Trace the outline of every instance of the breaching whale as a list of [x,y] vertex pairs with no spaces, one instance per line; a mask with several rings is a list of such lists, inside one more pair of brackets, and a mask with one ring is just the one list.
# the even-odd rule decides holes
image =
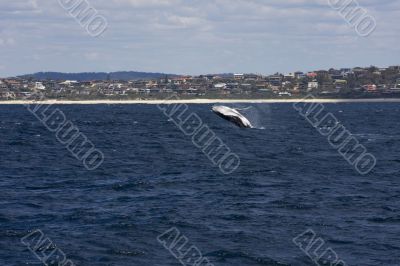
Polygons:
[[223,106],[213,106],[212,111],[222,118],[231,122],[241,128],[253,128],[253,127],[249,120],[241,114],[235,109],[229,107]]

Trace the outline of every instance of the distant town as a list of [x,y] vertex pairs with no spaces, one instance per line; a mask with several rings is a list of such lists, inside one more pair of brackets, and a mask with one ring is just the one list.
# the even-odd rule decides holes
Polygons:
[[240,73],[232,74],[184,76],[161,74],[144,78],[126,79],[115,79],[110,75],[106,75],[103,80],[78,80],[66,79],[69,74],[64,74],[64,79],[50,78],[44,74],[38,75],[29,75],[17,77],[0,79],[0,101],[28,99],[39,92],[45,99],[66,100],[100,100],[104,99],[117,100],[139,100],[164,99],[175,95],[183,99],[272,99],[281,98],[285,99],[298,98],[311,93],[315,96],[321,98],[400,98],[400,66],[391,66],[386,68],[372,67],[363,67],[322,70],[308,72],[278,73],[273,75],[245,74]]

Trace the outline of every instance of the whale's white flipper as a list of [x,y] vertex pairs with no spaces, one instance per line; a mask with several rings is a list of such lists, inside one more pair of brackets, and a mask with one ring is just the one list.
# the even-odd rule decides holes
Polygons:
[[253,127],[249,120],[241,114],[235,109],[225,106],[213,106],[212,111],[221,117],[233,123],[242,128],[253,128]]

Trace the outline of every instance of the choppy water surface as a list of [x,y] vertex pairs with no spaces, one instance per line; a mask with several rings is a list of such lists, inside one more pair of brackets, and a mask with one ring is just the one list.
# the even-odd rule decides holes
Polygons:
[[215,265],[314,265],[309,257],[293,244],[292,239],[307,229],[312,229],[349,265],[400,265],[400,145],[399,104],[383,104],[327,104],[326,108],[336,116],[379,161],[376,167],[368,176],[361,176],[330,146],[327,141],[296,112],[290,104],[254,105],[249,114],[260,129],[247,130],[239,129],[210,112],[211,105],[189,105],[241,159],[241,167],[231,175],[223,175],[191,141],[153,105],[134,105],[58,106],[105,155],[105,163],[95,171],[87,171],[39,121],[22,106],[0,106],[0,265],[42,265],[39,261],[19,240],[32,230],[40,229],[77,265],[181,265],[155,238],[170,227],[176,227]]

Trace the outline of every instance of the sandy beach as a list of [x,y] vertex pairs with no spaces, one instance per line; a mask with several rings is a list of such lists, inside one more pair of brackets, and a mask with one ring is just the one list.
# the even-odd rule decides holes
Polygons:
[[307,100],[301,99],[197,99],[175,100],[119,100],[86,100],[79,101],[63,100],[59,101],[55,100],[35,101],[26,101],[22,100],[8,101],[0,101],[0,105],[13,105],[36,104],[46,104],[51,105],[55,104],[62,105],[84,105],[107,104],[223,104],[246,103],[285,103],[308,102],[331,103],[396,103],[400,102],[400,98],[395,99],[393,98],[378,98],[374,99],[311,99]]

